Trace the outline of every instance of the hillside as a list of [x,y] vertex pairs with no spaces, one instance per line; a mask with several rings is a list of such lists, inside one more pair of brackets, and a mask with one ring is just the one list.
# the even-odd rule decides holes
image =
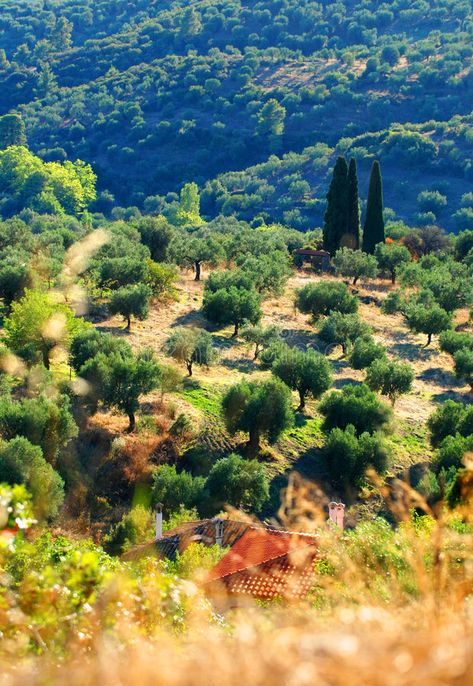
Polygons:
[[[321,210],[306,213],[306,198],[324,199],[325,193],[318,176],[328,170],[323,159],[316,162],[314,177],[304,169],[306,147],[350,149],[361,162],[374,153],[391,168],[392,187],[406,182],[404,168],[408,165],[417,184],[406,193],[404,187],[388,202],[405,221],[414,221],[417,192],[448,182],[453,188],[449,206],[439,220],[453,230],[458,224],[450,218],[461,206],[455,188],[464,191],[471,174],[471,137],[458,118],[471,111],[471,3],[440,0],[405,4],[399,0],[386,6],[371,1],[330,3],[248,2],[222,3],[204,0],[189,7],[178,2],[129,4],[125,2],[81,3],[73,2],[38,2],[33,21],[26,5],[8,3],[0,24],[5,57],[0,64],[0,84],[5,93],[0,114],[16,107],[24,115],[30,147],[48,159],[81,158],[93,164],[102,188],[111,191],[118,204],[143,206],[147,197],[164,196],[192,180],[200,185],[222,173],[241,170],[265,161],[270,154],[302,153],[302,169],[294,169],[311,188],[294,188],[284,200],[285,221],[309,229],[320,223]],[[272,210],[271,188],[247,201],[228,203],[227,207],[259,214]],[[401,130],[406,139],[416,124],[427,139],[380,146],[381,141]],[[105,26],[103,18],[111,12],[115,19]],[[278,207],[277,220],[284,214]]]

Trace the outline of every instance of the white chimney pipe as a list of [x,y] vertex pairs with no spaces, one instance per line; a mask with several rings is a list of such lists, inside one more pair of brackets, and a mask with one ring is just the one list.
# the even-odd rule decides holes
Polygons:
[[163,504],[158,503],[156,507],[156,540],[159,540],[163,538]]

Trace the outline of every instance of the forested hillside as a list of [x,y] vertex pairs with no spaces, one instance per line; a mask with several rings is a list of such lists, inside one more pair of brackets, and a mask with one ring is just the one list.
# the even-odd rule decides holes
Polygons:
[[[381,3],[371,0],[360,2],[218,2],[206,0],[191,4],[179,2],[39,2],[2,2],[0,15],[2,114],[15,108],[23,114],[29,146],[47,161],[80,158],[92,164],[103,192],[96,207],[109,210],[112,203],[153,209],[189,180],[204,186],[203,209],[207,216],[221,210],[247,219],[259,215],[305,229],[322,224],[324,185],[336,151],[353,153],[362,164],[378,156],[388,169],[387,203],[407,223],[433,223],[418,197],[420,192],[439,192],[447,201],[438,220],[450,229],[468,228],[473,222],[471,209],[461,203],[472,177],[473,141],[468,117],[472,95],[471,3],[446,0]],[[263,168],[212,180],[221,173],[238,172],[264,162]],[[281,162],[274,157],[292,153]]]

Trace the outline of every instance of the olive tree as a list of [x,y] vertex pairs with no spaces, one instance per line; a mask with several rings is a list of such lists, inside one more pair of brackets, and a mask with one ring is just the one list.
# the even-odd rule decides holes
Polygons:
[[410,329],[415,332],[419,333],[423,333],[427,335],[427,346],[431,344],[433,334],[439,334],[451,327],[451,314],[447,312],[438,305],[434,304],[430,306],[425,306],[421,303],[408,308],[406,314],[407,322]]
[[253,360],[257,359],[261,351],[267,348],[275,342],[279,340],[280,334],[280,329],[276,326],[273,325],[265,327],[261,325],[247,326],[241,332],[241,336],[246,342],[255,345]]
[[248,448],[251,454],[257,453],[260,448],[260,442],[262,435],[271,443],[275,442],[281,433],[293,423],[293,414],[291,408],[291,394],[289,389],[280,379],[270,379],[263,381],[242,381],[232,386],[225,394],[222,401],[222,408],[227,428],[231,434],[241,431],[249,434]]
[[179,327],[174,330],[169,337],[164,345],[164,351],[171,357],[180,362],[185,364],[189,377],[193,375],[193,368],[194,364],[208,367],[215,362],[217,354],[213,346],[213,340],[211,334],[202,329]]
[[381,344],[377,344],[371,336],[363,336],[356,339],[351,352],[349,361],[352,368],[359,370],[369,367],[375,360],[386,358],[386,348]]
[[361,320],[358,314],[342,314],[338,312],[334,312],[324,320],[318,334],[321,339],[330,344],[341,346],[344,354],[346,354],[349,346],[355,341],[360,338],[369,335],[371,329],[369,325]]
[[109,305],[109,310],[112,315],[119,314],[123,316],[127,323],[126,330],[130,330],[131,324],[131,318],[133,317],[141,321],[146,320],[149,314],[149,302],[151,295],[151,290],[147,285],[142,284],[121,287],[112,293]]
[[277,357],[272,367],[272,373],[281,380],[290,388],[298,393],[300,402],[297,411],[302,411],[305,407],[306,400],[308,396],[318,399],[330,387],[332,380],[331,365],[325,356],[312,350],[304,351],[289,347],[281,356]]
[[375,256],[378,262],[380,270],[390,274],[392,283],[395,284],[396,280],[396,274],[398,267],[411,261],[411,255],[408,249],[404,246],[391,243],[379,243],[375,249]]
[[411,365],[385,359],[380,359],[374,360],[367,370],[366,383],[371,390],[377,391],[384,395],[388,396],[394,406],[396,400],[400,395],[411,392],[414,376],[414,372]]
[[220,289],[214,292],[208,291],[204,294],[203,307],[204,316],[211,322],[220,326],[224,326],[229,324],[233,325],[234,329],[232,336],[236,337],[241,326],[247,324],[254,324],[258,323],[262,316],[262,312],[260,304],[260,295],[253,289],[245,289],[232,286],[228,289]]
[[389,406],[379,400],[375,393],[364,384],[351,384],[346,386],[340,391],[333,391],[325,395],[319,406],[319,411],[325,417],[323,427],[327,431],[335,428],[345,429],[349,424],[354,425],[357,435],[360,435],[365,432],[373,433],[386,427],[391,418],[391,410]]
[[338,274],[353,279],[353,286],[357,283],[360,278],[371,279],[376,278],[378,271],[378,265],[376,257],[360,250],[354,250],[344,246],[337,251],[332,261]]

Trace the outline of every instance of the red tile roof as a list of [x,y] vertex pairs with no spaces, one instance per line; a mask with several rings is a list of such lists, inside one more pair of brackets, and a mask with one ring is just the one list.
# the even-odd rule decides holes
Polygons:
[[209,573],[205,583],[207,591],[211,593],[223,593],[229,595],[243,595],[264,598],[283,597],[287,599],[303,598],[307,595],[315,576],[314,562],[317,556],[317,538],[312,535],[254,528],[250,528],[240,538],[231,549]]

